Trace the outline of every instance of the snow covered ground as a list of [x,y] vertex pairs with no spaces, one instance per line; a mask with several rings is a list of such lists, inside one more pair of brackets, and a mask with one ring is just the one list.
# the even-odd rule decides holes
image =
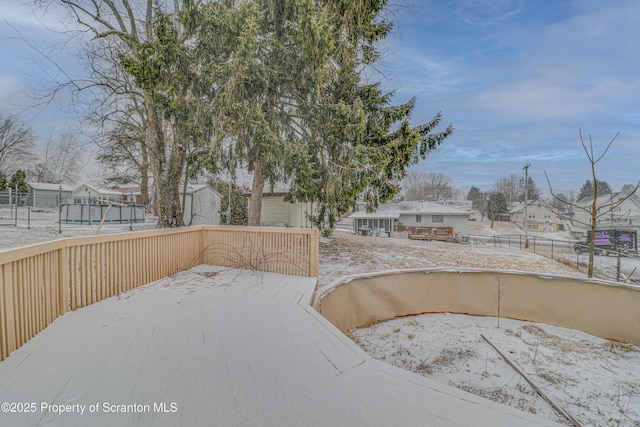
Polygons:
[[498,352],[482,336],[486,338],[514,363],[548,396],[582,425],[605,426],[640,426],[640,348],[632,345],[611,342],[577,331],[553,326],[513,320],[450,314],[428,314],[390,320],[370,327],[353,330],[350,334],[357,343],[374,358],[484,397],[537,415],[548,420],[571,425],[566,418],[556,413],[548,403],[540,397],[521,375],[505,362]]
[[[92,225],[62,224],[59,228],[58,219],[58,210],[54,208],[32,208],[29,221],[27,208],[19,208],[17,222],[14,213],[4,206],[0,210],[0,251],[17,247],[25,246],[65,238],[95,235],[99,221]],[[104,224],[99,234],[107,234],[154,229],[158,226],[155,218],[151,217],[145,223],[123,224]]]
[[[490,399],[536,414],[545,419],[568,424],[567,420],[555,412],[518,373],[511,368],[481,335],[493,343],[549,396],[583,425],[608,426],[640,426],[640,348],[629,344],[611,342],[577,331],[531,322],[450,314],[431,314],[395,319],[372,326],[351,331],[349,336],[374,358]],[[347,233],[338,233],[321,243],[320,283],[327,284],[345,275],[400,268],[434,267],[458,267],[519,270],[582,277],[585,273],[558,261],[524,250],[495,247],[355,236]]]
[[[640,349],[634,346],[606,341],[580,333],[550,326],[501,319],[499,329],[497,319],[443,314],[397,319],[352,332],[358,343],[375,358],[470,392],[537,414],[541,419],[563,421],[548,405],[534,394],[529,387],[480,335],[484,336],[504,352],[538,385],[573,416],[585,425],[640,426]],[[439,267],[461,267],[518,270],[584,277],[584,271],[529,251],[485,245],[471,245],[356,236],[338,230],[331,238],[322,240],[320,246],[320,284],[327,284],[345,275],[400,268]],[[32,222],[29,230],[24,212],[20,212],[18,227],[14,226],[7,210],[0,209],[0,227],[0,250],[62,238],[95,234],[96,226],[62,226],[62,234],[58,233],[56,210],[32,211]],[[473,234],[514,233],[513,228],[500,224],[492,230],[481,224],[473,229]],[[101,233],[128,232],[130,225],[105,225]],[[155,221],[143,224],[133,224],[133,230],[156,228]]]
[[0,363],[0,427],[43,426],[331,426],[513,426],[532,427],[540,424],[536,417],[456,390],[372,359],[307,304],[315,288],[315,279],[204,266],[199,266],[64,315]]

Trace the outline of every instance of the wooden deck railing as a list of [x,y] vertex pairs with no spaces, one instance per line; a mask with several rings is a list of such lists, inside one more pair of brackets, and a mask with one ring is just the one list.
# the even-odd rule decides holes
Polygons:
[[316,277],[318,273],[318,230],[308,229],[217,226],[196,226],[182,228],[64,239],[8,251],[0,252],[0,360],[4,359],[58,317],[64,313],[99,301],[200,264],[207,264],[285,274]]

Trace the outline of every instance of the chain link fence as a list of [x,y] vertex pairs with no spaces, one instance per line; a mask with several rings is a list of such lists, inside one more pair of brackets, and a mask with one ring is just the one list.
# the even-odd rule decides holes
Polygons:
[[[525,250],[556,260],[583,272],[587,272],[589,254],[584,252],[578,253],[574,248],[575,240],[566,240],[552,239],[531,234],[527,239],[524,235],[516,234],[513,235],[503,235],[485,236],[473,235],[469,236],[470,243],[506,248]],[[626,254],[612,251],[600,250],[603,255],[594,255],[594,276],[604,279],[630,283],[640,283],[640,255],[632,253]]]

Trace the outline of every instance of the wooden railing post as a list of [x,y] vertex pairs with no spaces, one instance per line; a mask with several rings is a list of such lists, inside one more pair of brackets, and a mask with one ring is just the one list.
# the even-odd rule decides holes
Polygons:
[[70,304],[69,295],[70,291],[69,268],[68,246],[66,244],[58,250],[58,276],[57,278],[59,299],[58,304],[58,316],[65,314],[70,308]]
[[319,230],[314,228],[313,233],[308,236],[309,241],[309,270],[307,274],[310,277],[317,277],[319,270]]
[[11,269],[13,265],[10,264],[2,266],[0,271],[1,275],[0,280],[0,307],[2,310],[0,313],[0,360],[6,358],[18,346],[16,338],[17,326],[15,312],[15,296],[13,290],[13,277]]

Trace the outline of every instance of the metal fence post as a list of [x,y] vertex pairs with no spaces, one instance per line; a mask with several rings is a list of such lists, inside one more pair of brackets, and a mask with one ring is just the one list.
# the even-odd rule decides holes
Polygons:
[[60,184],[59,189],[58,199],[59,215],[59,234],[61,234],[61,221],[62,205],[61,200],[62,194],[61,196],[62,189]]

